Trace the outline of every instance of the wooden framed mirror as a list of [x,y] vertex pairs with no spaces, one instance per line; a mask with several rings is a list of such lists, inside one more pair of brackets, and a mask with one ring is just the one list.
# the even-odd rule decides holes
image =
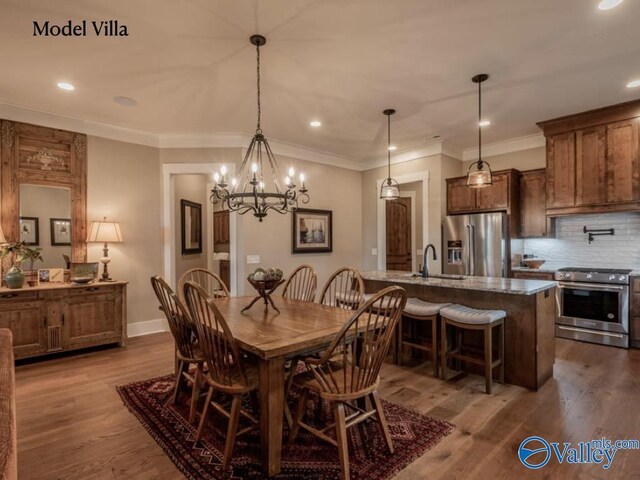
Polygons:
[[[21,217],[39,218],[39,242],[47,244],[39,246],[54,249],[50,255],[55,258],[44,259],[44,267],[58,266],[64,255],[70,255],[72,262],[85,262],[87,253],[86,239],[87,229],[86,187],[87,163],[86,135],[72,132],[5,120],[1,120],[0,127],[0,170],[2,230],[8,242],[20,240]],[[57,220],[69,218],[70,233],[70,245],[52,244],[51,239],[42,239],[44,231],[49,231],[48,227],[52,218]],[[65,246],[69,249],[65,254],[62,250]],[[69,203],[65,206],[65,197]]]

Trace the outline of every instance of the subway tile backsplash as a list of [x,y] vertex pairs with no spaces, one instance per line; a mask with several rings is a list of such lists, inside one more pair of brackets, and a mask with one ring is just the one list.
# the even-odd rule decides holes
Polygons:
[[[546,265],[555,268],[567,266],[579,267],[622,268],[640,269],[640,213],[611,213],[607,214],[584,215],[565,217],[561,217],[556,220],[556,238],[550,239],[536,239],[512,240],[512,253],[533,254],[548,261]],[[597,236],[590,245],[588,239],[588,234],[583,233],[583,226],[592,229],[602,229],[615,228],[615,236]]]

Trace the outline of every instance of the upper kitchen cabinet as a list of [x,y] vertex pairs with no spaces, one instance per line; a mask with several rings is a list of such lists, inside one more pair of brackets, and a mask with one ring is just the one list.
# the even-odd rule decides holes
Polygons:
[[640,165],[639,150],[640,100],[539,123],[547,139],[547,191],[546,214],[550,216],[617,211],[640,211]]
[[518,198],[518,171],[511,169],[492,173],[493,185],[482,188],[472,188],[467,186],[467,176],[447,179],[447,212],[449,215],[501,211],[509,212],[517,206]]
[[545,196],[546,186],[546,172],[545,168],[521,172],[519,180],[520,184],[520,225],[519,238],[535,238],[552,237],[554,234],[554,219],[546,216]]

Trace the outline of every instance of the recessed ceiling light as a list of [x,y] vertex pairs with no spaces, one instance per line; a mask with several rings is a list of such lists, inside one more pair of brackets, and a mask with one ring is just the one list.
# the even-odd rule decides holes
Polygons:
[[638,79],[630,82],[626,85],[628,89],[629,88],[635,88],[640,87],[640,79]]
[[316,128],[322,126],[322,125],[321,121],[317,120],[314,120],[309,123],[310,126]]
[[390,145],[388,148],[389,151],[393,151],[397,150],[397,146],[394,145]]
[[479,126],[482,127],[488,126],[491,125],[491,121],[489,120],[483,120],[479,122]]
[[601,10],[609,10],[615,8],[621,4],[622,4],[624,0],[603,0],[599,3],[598,8]]
[[63,90],[70,91],[76,90],[75,89],[75,88],[72,84],[65,82],[58,82],[57,85],[57,87]]
[[115,103],[122,106],[131,107],[138,105],[137,101],[129,97],[123,96],[115,96],[113,99],[114,103]]

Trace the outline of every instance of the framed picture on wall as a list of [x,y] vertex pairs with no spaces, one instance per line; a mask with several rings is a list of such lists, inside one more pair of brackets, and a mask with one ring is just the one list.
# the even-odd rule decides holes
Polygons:
[[19,217],[20,241],[24,242],[27,246],[39,246],[39,217]]
[[202,253],[202,205],[181,198],[181,233],[182,255],[197,254]]
[[71,246],[71,220],[63,218],[50,218],[51,238],[51,246]]
[[328,210],[319,210],[298,208],[293,211],[292,218],[292,253],[313,253],[332,252],[332,211]]
[[38,284],[59,283],[64,283],[64,270],[60,268],[53,268],[49,269],[38,269]]

